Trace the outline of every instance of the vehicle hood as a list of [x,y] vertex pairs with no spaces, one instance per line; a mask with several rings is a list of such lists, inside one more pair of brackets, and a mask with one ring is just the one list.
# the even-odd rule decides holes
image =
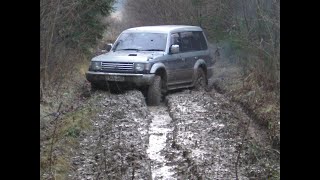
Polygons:
[[110,52],[92,58],[92,61],[96,61],[115,62],[145,62],[150,58],[154,58],[165,55],[164,54],[164,52],[152,51],[118,51],[114,52],[110,51]]

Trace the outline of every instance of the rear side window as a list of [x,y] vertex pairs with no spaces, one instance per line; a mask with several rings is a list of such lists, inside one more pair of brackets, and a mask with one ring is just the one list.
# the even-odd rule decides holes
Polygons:
[[207,48],[207,44],[205,38],[203,34],[203,32],[199,31],[195,31],[193,32],[194,42],[194,48],[197,50],[206,50]]
[[183,32],[179,33],[180,35],[179,40],[180,38],[179,46],[180,44],[180,51],[183,52],[197,51],[202,50],[206,50],[207,48],[207,46],[206,41],[202,32],[200,31],[192,31],[188,32]]

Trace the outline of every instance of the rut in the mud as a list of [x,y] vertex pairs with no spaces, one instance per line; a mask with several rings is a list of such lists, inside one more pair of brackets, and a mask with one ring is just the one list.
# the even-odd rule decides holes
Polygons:
[[[225,99],[217,94],[214,99],[210,97],[208,93],[197,91],[182,91],[184,92],[172,94],[168,96],[168,106],[173,119],[172,126],[174,126],[173,137],[170,143],[172,146],[167,146],[166,150],[176,152],[170,155],[173,159],[172,163],[177,164],[177,174],[179,179],[235,179],[235,170],[234,166],[236,159],[237,152],[236,147],[241,138],[237,134],[237,122],[232,117],[233,113],[229,111],[225,111],[220,107],[225,103]],[[239,179],[246,179],[242,174]]]
[[[254,123],[242,110],[238,105],[231,102],[223,95],[218,93],[214,90],[210,92],[184,90],[186,91],[171,94],[167,96],[169,113],[172,119],[170,126],[174,127],[172,134],[172,138],[168,138],[166,149],[165,147],[166,157],[171,160],[169,164],[176,165],[175,170],[177,179],[268,179],[270,172],[280,171],[279,165],[273,162],[279,157],[273,153],[260,151],[256,151],[252,146],[258,147],[257,143],[262,137],[256,137],[257,134],[252,130]],[[245,130],[249,127],[249,131]]]
[[72,164],[75,171],[69,175],[70,179],[79,180],[83,179],[88,180],[95,180],[100,179],[104,180],[109,179],[151,179],[150,161],[146,152],[148,141],[148,128],[151,118],[149,115],[143,96],[140,91],[129,91],[125,93],[116,95],[103,92],[98,92],[93,96],[99,96],[98,106],[103,107],[101,112],[98,113],[96,117],[92,119],[88,119],[94,126],[93,130],[83,135],[83,139],[80,143],[80,148],[72,159]]
[[[185,90],[181,92],[171,93],[166,98],[166,105],[154,107],[147,107],[141,92],[137,91],[129,91],[123,94],[114,95],[102,93],[100,100],[96,105],[104,108],[95,118],[90,120],[94,126],[91,132],[83,134],[80,149],[72,160],[75,171],[70,175],[70,179],[151,179],[155,180],[186,179],[237,179],[267,179],[266,171],[273,170],[280,171],[278,164],[274,166],[270,158],[273,154],[258,154],[249,148],[252,144],[250,129],[248,135],[244,134],[250,118],[236,105],[232,103],[222,95],[214,91],[210,92]],[[268,161],[269,170],[261,165],[261,161]]]
[[173,128],[168,126],[172,120],[165,105],[163,105],[156,107],[149,107],[150,114],[153,116],[152,121],[149,128],[149,146],[147,150],[148,155],[151,160],[151,164],[152,178],[154,180],[162,179],[169,180],[174,179],[174,170],[172,166],[168,165],[167,161],[164,154],[162,152],[166,145],[167,139],[167,135],[172,132]]

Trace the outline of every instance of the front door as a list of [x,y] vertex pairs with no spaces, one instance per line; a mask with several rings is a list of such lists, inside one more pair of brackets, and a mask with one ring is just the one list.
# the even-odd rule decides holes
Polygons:
[[[165,65],[167,67],[168,79],[168,85],[176,84],[181,82],[184,81],[184,71],[186,67],[185,60],[186,60],[182,53],[179,53],[175,54],[169,54]],[[178,33],[174,33],[172,34],[171,35],[171,41],[170,46],[174,44],[176,44],[180,45],[179,35]]]

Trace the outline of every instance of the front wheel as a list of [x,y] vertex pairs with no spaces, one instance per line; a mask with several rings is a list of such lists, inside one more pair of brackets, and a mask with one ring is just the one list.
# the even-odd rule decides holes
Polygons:
[[162,92],[161,94],[161,76],[157,75],[154,78],[153,82],[151,84],[148,88],[148,92],[147,97],[148,101],[148,105],[152,106],[156,106],[160,104]]

